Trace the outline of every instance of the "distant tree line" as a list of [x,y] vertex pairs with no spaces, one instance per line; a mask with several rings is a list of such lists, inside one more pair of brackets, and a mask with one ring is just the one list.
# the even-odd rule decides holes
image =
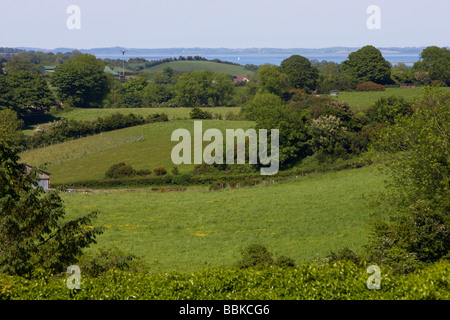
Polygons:
[[147,60],[143,58],[130,58],[126,60],[114,59],[110,59],[108,58],[103,60],[105,65],[109,66],[113,68],[121,68],[125,66],[126,70],[131,70],[137,72],[154,67],[160,65],[176,61],[208,61],[218,63],[241,66],[239,64],[235,63],[218,59],[214,59],[208,60],[207,58],[200,56],[188,56],[186,57],[182,56],[177,57],[172,57],[164,58],[156,60]]

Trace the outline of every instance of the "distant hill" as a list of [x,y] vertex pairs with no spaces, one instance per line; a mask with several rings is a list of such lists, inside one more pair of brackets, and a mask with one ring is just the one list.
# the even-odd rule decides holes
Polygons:
[[208,71],[219,73],[223,73],[233,75],[250,75],[250,78],[253,78],[254,72],[246,69],[242,66],[220,63],[209,61],[189,61],[185,60],[183,61],[174,61],[158,65],[144,70],[146,72],[152,73],[156,73],[161,71],[165,68],[169,67],[173,69],[178,72]]

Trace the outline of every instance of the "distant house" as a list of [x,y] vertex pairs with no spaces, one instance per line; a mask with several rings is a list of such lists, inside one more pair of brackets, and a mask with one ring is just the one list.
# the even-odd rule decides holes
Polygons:
[[233,77],[233,81],[234,83],[241,82],[247,82],[247,84],[250,80],[250,79],[249,75],[234,75]]
[[[45,191],[49,190],[50,186],[50,176],[51,174],[47,172],[41,170],[37,170],[38,172],[37,186],[42,186]],[[27,174],[31,172],[34,168],[33,167],[26,164],[25,163],[26,172]],[[34,189],[36,186],[33,185]]]

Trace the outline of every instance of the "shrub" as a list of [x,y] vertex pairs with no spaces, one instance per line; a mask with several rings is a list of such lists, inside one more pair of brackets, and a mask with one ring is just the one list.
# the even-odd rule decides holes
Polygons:
[[212,119],[212,117],[213,117],[211,113],[207,111],[204,111],[198,107],[194,107],[191,111],[190,114],[190,118],[193,119]]
[[145,119],[145,123],[165,122],[169,121],[168,117],[166,114],[162,113],[160,114],[152,114],[148,115]]
[[186,185],[190,183],[191,176],[189,174],[185,174],[179,175],[180,174],[173,176],[173,180],[172,182],[177,185]]
[[330,115],[328,116],[322,116],[317,119],[311,119],[310,134],[312,138],[310,142],[313,151],[319,162],[325,162],[329,160],[335,160],[338,158],[345,158],[348,156],[350,147],[350,140],[351,134],[346,127],[342,125],[340,118]]
[[290,257],[284,256],[279,256],[281,257],[277,257],[273,264],[281,268],[294,267],[295,267],[295,261]]
[[105,173],[106,178],[110,178],[115,179],[125,177],[130,177],[134,176],[136,172],[132,167],[131,165],[126,165],[125,162],[120,162],[120,163],[112,165]]
[[272,265],[274,261],[273,256],[264,245],[258,244],[252,244],[247,247],[241,251],[242,260],[238,262],[238,267],[242,269],[252,267],[263,267]]
[[396,119],[400,117],[412,115],[413,111],[411,104],[406,101],[403,98],[392,96],[388,97],[383,97],[379,99],[374,103],[370,105],[367,114],[370,120],[374,123],[379,123],[387,125],[390,124],[394,124]]
[[162,176],[166,174],[167,172],[167,170],[162,166],[158,167],[157,167],[153,169],[154,174],[158,176]]
[[141,272],[146,271],[147,267],[138,257],[133,254],[127,254],[116,248],[108,249],[101,248],[97,253],[84,254],[78,263],[78,264],[83,271],[83,275],[91,277],[98,277],[113,269],[132,272]]
[[178,167],[173,167],[171,171],[173,175],[179,175],[179,171]]
[[163,181],[165,184],[169,184],[173,183],[173,176],[170,174],[168,174],[164,176]]
[[355,252],[350,249],[346,247],[342,249],[337,251],[337,252],[332,251],[321,261],[326,262],[346,261],[350,261],[356,265],[358,265],[361,261],[361,257],[358,256]]
[[384,91],[385,89],[386,88],[382,85],[375,83],[371,81],[367,81],[359,84],[356,87],[356,91]]

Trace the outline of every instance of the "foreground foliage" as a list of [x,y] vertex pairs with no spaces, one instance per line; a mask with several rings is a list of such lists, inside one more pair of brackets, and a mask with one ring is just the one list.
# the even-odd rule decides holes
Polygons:
[[96,242],[96,236],[102,233],[102,228],[93,228],[86,231],[84,227],[91,224],[97,213],[93,212],[72,220],[65,220],[65,211],[61,200],[58,194],[54,192],[45,193],[42,187],[34,187],[38,172],[32,171],[26,174],[26,167],[22,164],[18,163],[17,148],[10,146],[8,142],[0,139],[0,272],[15,275],[28,275],[38,268],[44,268],[61,271],[69,264],[76,262],[83,249]]
[[368,290],[367,285],[368,274],[365,267],[360,267],[350,262],[338,262],[330,264],[310,263],[291,268],[270,267],[262,269],[221,269],[207,270],[189,274],[177,273],[157,273],[151,274],[135,273],[112,270],[102,276],[95,278],[81,276],[81,290],[69,290],[66,285],[68,275],[54,277],[44,273],[38,274],[31,280],[15,276],[0,275],[0,299],[42,300],[49,299],[84,299],[93,300],[108,299],[123,300],[132,299],[145,300],[149,299],[168,300],[182,299],[215,300],[249,299],[254,300],[295,300],[314,299],[318,300],[409,299],[413,300],[426,299],[450,299],[450,285],[448,277],[450,266],[448,262],[443,261],[407,275],[394,275],[385,268],[381,268],[381,290]]

